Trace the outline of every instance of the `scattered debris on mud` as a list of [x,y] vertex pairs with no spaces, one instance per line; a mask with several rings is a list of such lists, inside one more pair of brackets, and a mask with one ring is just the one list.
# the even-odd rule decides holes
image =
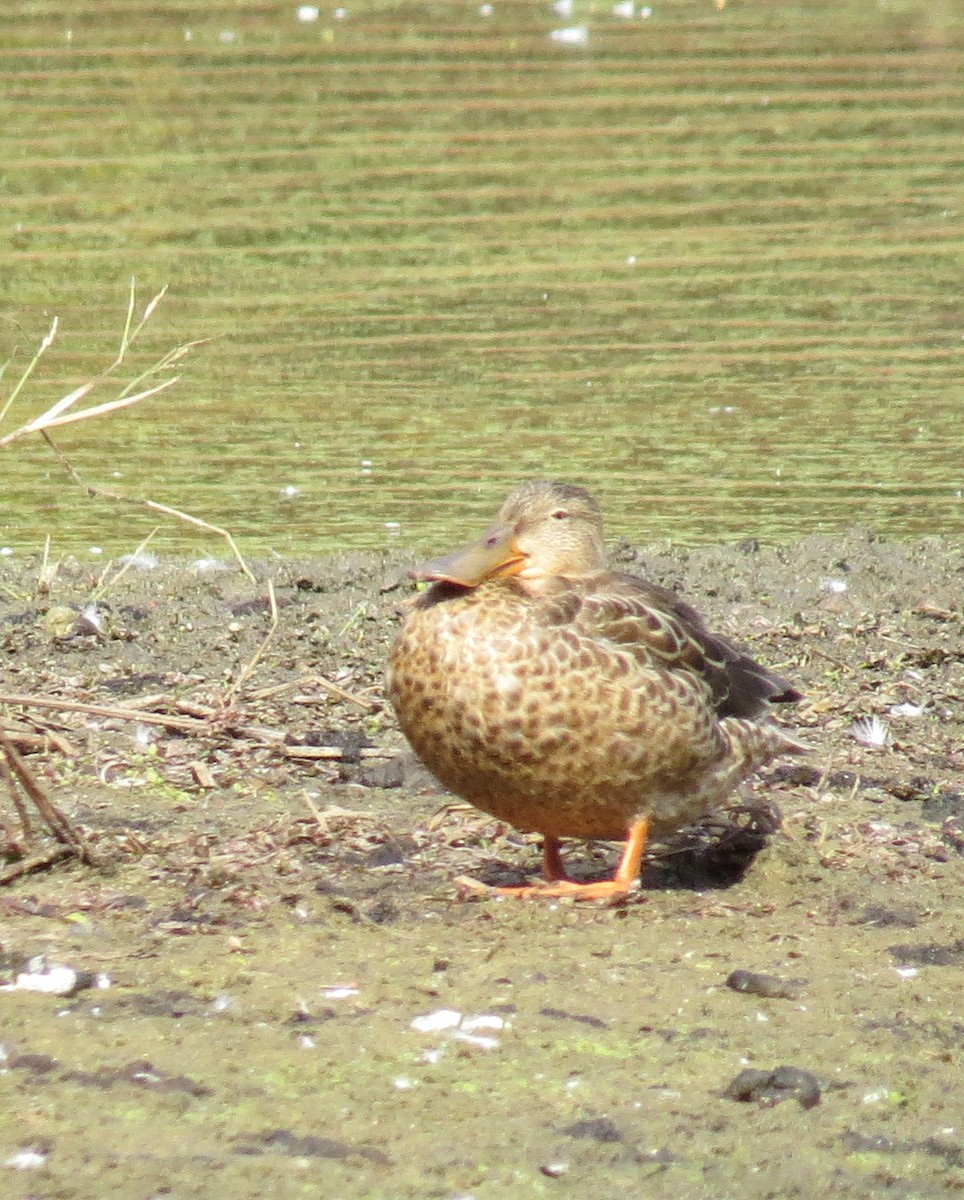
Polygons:
[[[0,726],[6,738],[0,782],[0,1067],[8,1086],[0,1135],[0,1178],[12,1194],[92,1195],[109,1165],[112,1195],[141,1196],[160,1186],[191,1196],[340,1193],[361,1196],[609,1195],[645,1180],[651,1197],[866,1195],[930,1196],[964,1186],[964,1131],[959,1112],[960,978],[964,909],[964,552],[948,539],[893,542],[858,532],[776,548],[618,549],[619,564],[681,591],[719,629],[800,686],[807,698],[783,719],[815,748],[807,760],[780,762],[745,788],[728,811],[650,851],[639,891],[619,906],[459,901],[451,879],[460,874],[517,883],[539,870],[538,840],[451,800],[409,756],[382,697],[383,664],[409,587],[400,557],[368,556],[256,566],[259,584],[215,563],[136,566],[103,593],[92,568],[70,560],[41,576],[37,563],[9,558],[0,563]],[[591,878],[610,870],[617,848],[605,843],[572,846],[573,874]]]

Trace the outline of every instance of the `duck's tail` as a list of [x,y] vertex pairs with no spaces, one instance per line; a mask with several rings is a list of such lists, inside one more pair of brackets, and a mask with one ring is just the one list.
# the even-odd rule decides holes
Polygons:
[[725,718],[720,724],[729,742],[734,759],[741,763],[747,775],[785,754],[806,754],[812,752],[812,747],[774,723],[750,721],[738,718]]

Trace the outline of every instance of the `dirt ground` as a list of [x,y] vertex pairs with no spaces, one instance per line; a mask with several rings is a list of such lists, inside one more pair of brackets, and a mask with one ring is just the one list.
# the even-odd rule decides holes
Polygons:
[[[0,1012],[0,1190],[12,1197],[284,1197],[595,1198],[946,1197],[964,1192],[964,704],[964,552],[941,538],[896,543],[857,531],[779,548],[616,548],[619,564],[682,591],[709,619],[807,692],[803,704],[779,716],[814,746],[808,759],[777,764],[734,799],[733,812],[650,852],[640,891],[620,906],[458,899],[450,879],[461,872],[493,881],[522,879],[539,869],[538,840],[455,806],[407,755],[381,690],[384,661],[409,586],[403,558],[367,556],[256,565],[257,586],[236,570],[189,564],[132,567],[119,580],[68,560],[54,573],[15,556],[0,561],[0,719],[41,788],[83,832],[98,862],[41,861],[54,848],[27,794],[0,776]],[[616,860],[614,844],[569,846],[575,873],[600,874]],[[14,791],[35,825],[29,842],[14,804]]]

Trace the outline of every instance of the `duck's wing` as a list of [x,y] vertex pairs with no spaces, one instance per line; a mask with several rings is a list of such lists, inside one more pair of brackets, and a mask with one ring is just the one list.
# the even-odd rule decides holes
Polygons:
[[581,636],[618,646],[649,667],[691,672],[702,678],[710,690],[718,716],[754,717],[764,711],[769,703],[797,702],[803,696],[786,680],[768,670],[721,635],[711,634],[697,611],[669,590],[630,574],[608,573],[588,579],[564,581],[555,596],[545,598],[544,616],[551,623],[568,626]]

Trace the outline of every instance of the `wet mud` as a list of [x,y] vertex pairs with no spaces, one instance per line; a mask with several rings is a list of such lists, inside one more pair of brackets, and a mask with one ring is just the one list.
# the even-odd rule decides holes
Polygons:
[[[712,622],[806,691],[797,710],[779,715],[814,747],[808,758],[774,764],[706,825],[650,849],[640,890],[619,906],[459,899],[451,879],[465,873],[493,882],[518,882],[539,871],[539,840],[453,802],[408,755],[383,697],[383,665],[408,589],[403,558],[363,556],[254,565],[257,580],[184,562],[114,576],[68,560],[54,573],[24,559],[0,563],[0,718],[35,780],[84,835],[97,863],[43,857],[56,844],[27,800],[33,836],[26,836],[9,781],[0,780],[0,983],[0,1186],[8,1197],[286,1196],[405,1197],[673,1197],[947,1197],[964,1189],[961,1047],[964,1043],[964,554],[946,538],[894,543],[859,531],[783,547],[617,548],[620,565],[682,591]],[[572,843],[566,850],[574,875],[600,876],[617,860],[617,845]]]

